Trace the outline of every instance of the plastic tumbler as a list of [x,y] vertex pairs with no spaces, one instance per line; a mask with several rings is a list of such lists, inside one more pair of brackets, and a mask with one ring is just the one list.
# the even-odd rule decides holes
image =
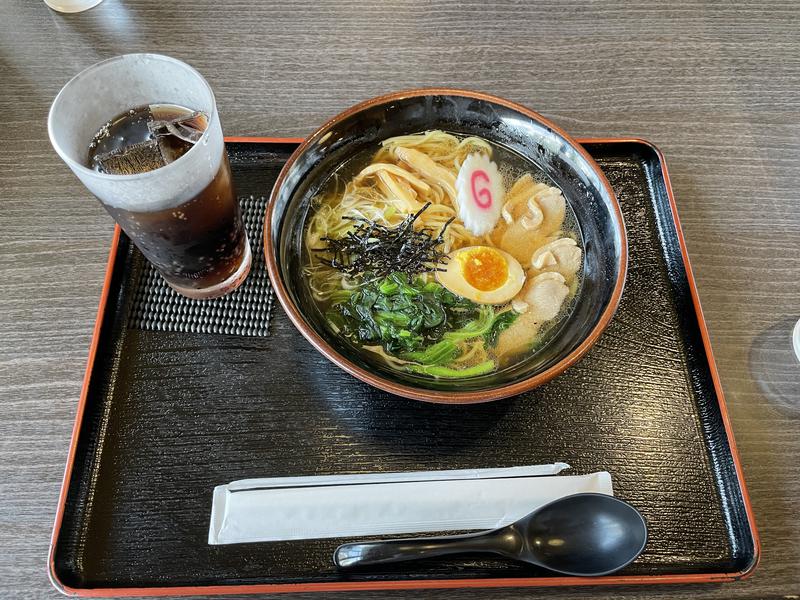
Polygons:
[[[213,92],[203,77],[189,65],[170,57],[152,54],[131,54],[117,57],[95,64],[77,75],[64,86],[53,102],[48,121],[50,139],[56,151],[83,183],[96,197],[171,287],[187,297],[201,299],[221,296],[236,289],[247,276],[251,263],[251,254],[233,184]],[[89,163],[89,146],[98,130],[119,116],[138,108],[163,105],[184,107],[202,116],[205,127],[188,150],[173,161],[152,170],[122,174],[99,172]]]

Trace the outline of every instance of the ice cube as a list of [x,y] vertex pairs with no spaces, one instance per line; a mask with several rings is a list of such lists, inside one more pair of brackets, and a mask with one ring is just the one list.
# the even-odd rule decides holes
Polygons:
[[157,140],[149,140],[95,156],[93,160],[99,165],[101,172],[110,174],[125,175],[148,172],[159,168],[167,164]]
[[148,123],[148,127],[152,135],[157,137],[171,134],[186,142],[194,144],[200,140],[207,126],[207,116],[201,110],[196,112],[183,116],[168,120],[153,120]]

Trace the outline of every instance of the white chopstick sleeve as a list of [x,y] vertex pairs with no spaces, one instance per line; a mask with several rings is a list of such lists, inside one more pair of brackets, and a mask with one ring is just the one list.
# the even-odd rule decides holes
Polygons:
[[495,469],[287,478],[250,479],[219,486],[214,489],[208,544],[231,544],[238,543],[487,529],[506,525],[554,499],[581,492],[613,493],[610,475],[606,471],[578,476],[545,475],[536,473],[557,472],[569,466],[563,463],[552,465]]

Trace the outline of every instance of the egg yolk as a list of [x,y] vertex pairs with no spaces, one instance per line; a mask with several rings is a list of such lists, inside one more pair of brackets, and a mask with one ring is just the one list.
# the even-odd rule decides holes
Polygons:
[[465,281],[475,288],[481,291],[490,291],[499,288],[507,281],[509,271],[506,259],[497,251],[489,247],[483,247],[460,253],[458,257],[461,263],[461,269]]

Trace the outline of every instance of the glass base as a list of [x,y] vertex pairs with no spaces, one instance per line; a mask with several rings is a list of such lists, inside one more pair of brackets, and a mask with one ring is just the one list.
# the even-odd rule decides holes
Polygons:
[[99,4],[103,0],[44,0],[45,4],[50,8],[61,13],[75,13],[87,10]]
[[245,250],[245,254],[239,267],[232,275],[225,280],[208,288],[191,288],[179,286],[167,281],[169,286],[182,295],[192,299],[211,299],[225,295],[235,290],[244,282],[250,271],[252,262],[252,257],[249,242],[246,238]]

